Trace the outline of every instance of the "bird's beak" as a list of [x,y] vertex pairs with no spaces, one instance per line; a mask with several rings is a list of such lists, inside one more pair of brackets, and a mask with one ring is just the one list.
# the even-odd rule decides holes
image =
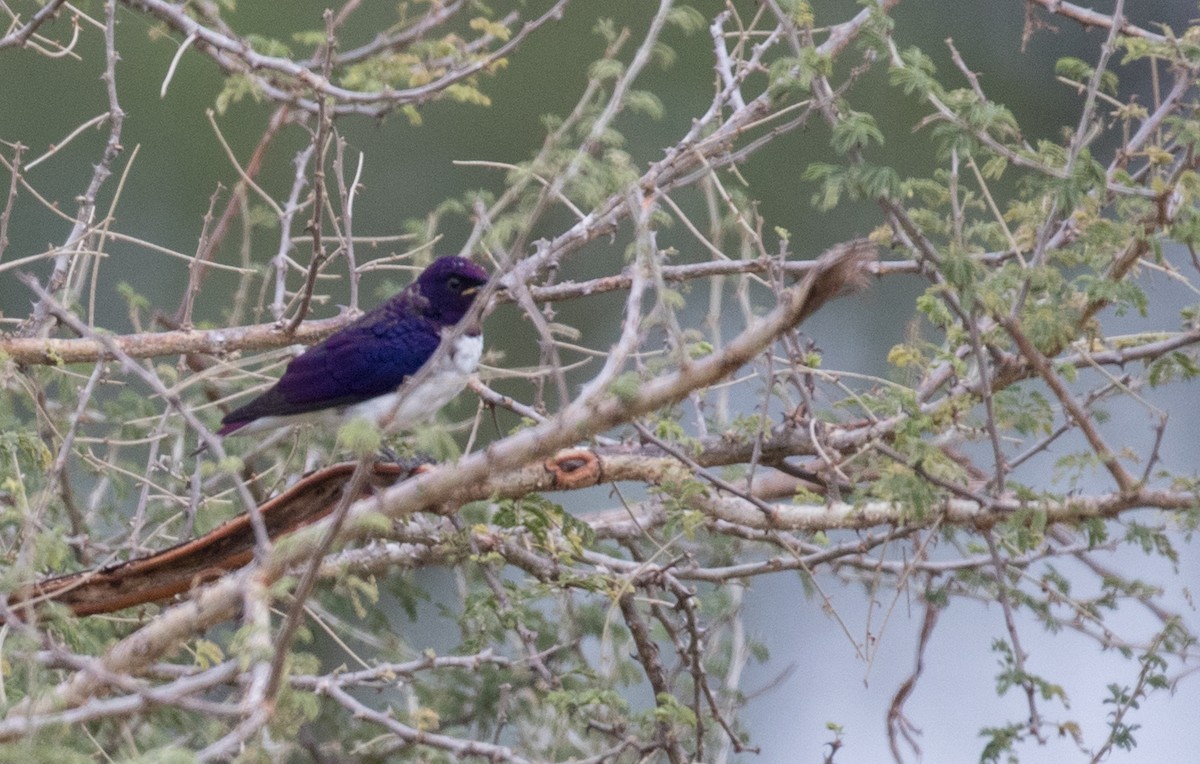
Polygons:
[[465,296],[469,296],[473,295],[479,291],[479,287],[470,287],[463,290],[461,294]]

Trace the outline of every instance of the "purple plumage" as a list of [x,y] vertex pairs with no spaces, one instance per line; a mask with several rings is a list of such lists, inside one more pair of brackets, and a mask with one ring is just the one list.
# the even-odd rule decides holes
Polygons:
[[350,325],[338,331],[292,360],[278,382],[263,394],[225,416],[217,435],[257,432],[299,422],[325,419],[336,422],[366,415],[394,429],[431,415],[461,391],[477,366],[483,345],[479,327],[470,327],[460,335],[442,362],[417,389],[409,390],[397,410],[397,390],[405,380],[419,371],[434,355],[443,339],[467,314],[479,288],[489,280],[486,271],[470,261],[459,257],[442,257],[433,262],[412,284]]

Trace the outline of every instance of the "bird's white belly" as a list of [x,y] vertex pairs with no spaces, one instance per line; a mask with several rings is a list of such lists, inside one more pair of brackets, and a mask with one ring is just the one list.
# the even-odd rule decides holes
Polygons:
[[343,421],[362,417],[374,422],[389,431],[402,429],[430,418],[464,389],[470,377],[478,367],[482,352],[482,335],[464,336],[457,338],[451,352],[444,354],[434,369],[418,371],[417,385],[403,385],[397,391],[347,407],[340,412]]

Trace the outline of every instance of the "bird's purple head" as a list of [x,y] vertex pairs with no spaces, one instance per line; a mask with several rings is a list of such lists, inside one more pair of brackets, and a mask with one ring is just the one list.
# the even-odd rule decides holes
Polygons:
[[428,310],[444,323],[453,325],[460,321],[470,308],[480,287],[487,283],[489,276],[480,266],[464,258],[452,256],[445,256],[437,259],[421,273],[416,283],[421,296],[428,300]]

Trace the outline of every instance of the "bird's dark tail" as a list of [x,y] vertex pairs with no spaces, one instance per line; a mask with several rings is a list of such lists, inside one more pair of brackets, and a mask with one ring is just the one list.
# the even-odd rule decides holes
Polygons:
[[215,434],[220,437],[224,437],[240,429],[250,423],[251,420],[238,420],[230,421],[228,419],[224,420],[220,429]]

